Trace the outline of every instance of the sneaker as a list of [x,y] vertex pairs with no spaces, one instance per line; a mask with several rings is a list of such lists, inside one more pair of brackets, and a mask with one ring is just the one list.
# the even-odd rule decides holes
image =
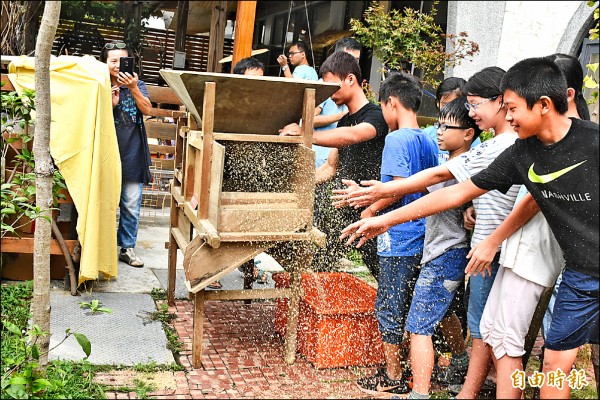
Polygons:
[[398,380],[393,380],[388,377],[385,368],[381,368],[372,376],[359,379],[356,383],[360,390],[366,393],[380,397],[389,397],[400,394],[408,394],[411,390],[409,387],[408,383],[404,377]]
[[144,265],[143,261],[138,257],[135,254],[132,248],[122,248],[119,254],[119,260],[124,262],[134,267],[143,267]]
[[452,363],[452,359],[447,369],[441,370],[438,376],[438,381],[445,384],[450,385],[462,385],[464,382],[467,374],[468,368],[468,363],[461,365],[456,365],[456,363]]

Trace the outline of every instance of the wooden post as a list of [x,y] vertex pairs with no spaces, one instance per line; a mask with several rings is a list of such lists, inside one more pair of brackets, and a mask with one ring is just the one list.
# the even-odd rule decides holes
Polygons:
[[309,148],[312,148],[312,141],[314,125],[315,94],[315,89],[311,88],[306,88],[304,91],[303,109],[302,116],[302,129],[303,145]]
[[194,305],[193,326],[192,349],[192,364],[194,368],[200,368],[201,366],[203,332],[204,314],[204,300],[205,290],[203,289],[194,294]]
[[551,298],[552,293],[554,289],[554,285],[551,287],[546,289],[541,295],[537,305],[527,334],[525,338],[524,347],[525,352],[522,357],[523,367],[526,367],[533,348],[543,322],[544,316]]
[[205,85],[202,121],[202,128],[203,140],[202,144],[200,188],[198,195],[200,199],[204,199],[199,203],[198,212],[199,219],[207,219],[209,208],[209,192],[211,177],[212,150],[213,140],[214,113],[216,90],[216,86],[215,82],[206,82]]
[[235,29],[234,45],[231,66],[231,73],[235,65],[241,59],[251,56],[256,9],[256,1],[239,1],[237,7]]
[[173,196],[171,197],[170,212],[170,224],[169,247],[168,270],[167,299],[168,305],[173,306],[175,303],[176,273],[177,255],[178,245],[171,229],[178,226],[178,218],[179,208],[177,202]]
[[207,72],[221,72],[223,66],[218,61],[223,57],[224,35],[226,23],[227,1],[213,1],[212,9],[211,22],[210,38],[209,42],[208,55]]
[[291,291],[288,303],[288,317],[286,327],[284,350],[284,360],[289,365],[294,364],[296,356],[297,342],[297,336],[299,317],[299,305],[302,294],[302,283],[301,285],[302,274],[312,262],[312,242],[298,243],[294,261],[290,264],[290,287]]

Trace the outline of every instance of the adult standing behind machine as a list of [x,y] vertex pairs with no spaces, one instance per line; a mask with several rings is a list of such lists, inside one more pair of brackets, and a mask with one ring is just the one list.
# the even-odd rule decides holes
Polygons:
[[[318,80],[318,76],[316,70],[309,65],[307,57],[308,48],[305,42],[297,41],[292,43],[289,49],[288,58],[283,54],[278,56],[277,60],[286,78],[304,79],[311,80]],[[293,74],[290,70],[288,63],[288,59],[289,57],[289,62],[294,68]]]
[[122,167],[122,182],[119,206],[120,212],[119,223],[117,233],[117,244],[120,248],[118,259],[134,267],[143,267],[144,263],[134,252],[137,237],[143,185],[149,183],[151,178],[149,167],[151,163],[150,153],[143,121],[143,115],[149,113],[152,107],[145,83],[138,79],[138,75],[133,70],[126,72],[120,70],[126,61],[133,65],[133,51],[124,43],[106,43],[100,54],[101,60],[108,65],[111,81],[112,103],[114,120]]

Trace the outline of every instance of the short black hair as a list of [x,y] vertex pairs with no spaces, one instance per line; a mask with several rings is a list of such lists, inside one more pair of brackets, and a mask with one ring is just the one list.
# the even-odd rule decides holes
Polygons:
[[590,120],[590,115],[588,106],[582,92],[583,84],[584,74],[579,61],[576,57],[566,54],[556,53],[546,57],[557,65],[565,77],[568,87],[574,89],[575,93],[575,97],[574,101],[580,118],[584,120]]
[[100,61],[106,63],[109,51],[118,50],[123,50],[127,51],[128,55],[128,57],[134,57],[134,55],[132,50],[126,43],[124,48],[117,48],[107,49],[106,45],[109,44],[125,43],[121,41],[113,41],[105,44],[100,53]]
[[261,69],[264,74],[265,68],[264,64],[260,61],[252,57],[247,57],[237,62],[233,70],[233,74],[238,74],[243,75],[247,69]]
[[518,62],[508,70],[502,79],[500,87],[502,93],[509,89],[526,100],[528,109],[532,109],[542,96],[546,96],[551,99],[557,112],[564,115],[568,109],[567,89],[568,89],[566,78],[557,65],[552,61],[547,58],[541,57],[529,58]]
[[381,85],[379,93],[379,102],[386,102],[392,96],[398,99],[399,102],[406,108],[415,112],[419,111],[422,99],[422,85],[418,78],[413,75],[403,72],[396,72],[388,75],[388,76]]
[[500,83],[506,71],[496,66],[491,67],[487,67],[476,73],[468,80],[463,89],[465,95],[478,96],[484,98],[492,98],[501,95],[503,91],[500,88]]
[[452,119],[461,126],[469,128],[473,128],[474,132],[473,139],[474,142],[479,137],[482,131],[476,124],[474,119],[469,116],[469,112],[464,105],[467,101],[466,96],[461,96],[444,105],[440,110],[439,115],[439,119]]
[[347,50],[356,50],[361,51],[362,49],[362,45],[355,39],[351,37],[347,37],[340,39],[336,42],[335,47],[335,52]]
[[452,77],[445,79],[441,82],[436,91],[436,100],[439,104],[443,97],[449,94],[455,93],[458,97],[463,96],[464,92],[463,92],[466,82],[463,78],[455,77]]
[[299,50],[308,54],[309,50],[309,48],[307,44],[305,42],[301,41],[295,41],[290,44],[290,48],[294,46],[297,46]]
[[323,77],[326,73],[330,73],[338,77],[343,80],[349,75],[351,74],[355,75],[358,83],[362,85],[362,76],[359,64],[356,61],[353,56],[345,52],[341,51],[342,52],[335,52],[327,58],[320,68],[319,73],[320,77]]

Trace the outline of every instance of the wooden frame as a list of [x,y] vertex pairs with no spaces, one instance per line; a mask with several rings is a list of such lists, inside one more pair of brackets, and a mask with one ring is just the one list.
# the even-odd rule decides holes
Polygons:
[[[167,296],[169,304],[174,304],[175,272],[178,248],[183,252],[187,288],[194,298],[194,328],[192,364],[198,368],[201,364],[204,300],[239,300],[288,297],[290,302],[284,354],[286,363],[292,364],[295,360],[299,301],[301,296],[300,275],[311,264],[313,243],[324,245],[324,235],[312,226],[314,194],[315,157],[311,147],[315,104],[324,100],[340,87],[332,84],[267,77],[248,77],[236,75],[164,71],[160,73],[178,95],[191,114],[187,126],[180,126],[177,138],[174,179],[171,190],[171,212],[169,250],[169,272]],[[283,267],[292,273],[290,289],[242,290],[205,292],[205,287],[278,243],[295,241],[295,258]],[[262,161],[261,174],[266,176],[261,181],[252,167],[239,173],[235,162],[250,155]],[[304,122],[301,137],[281,137],[276,129],[301,118]]]

